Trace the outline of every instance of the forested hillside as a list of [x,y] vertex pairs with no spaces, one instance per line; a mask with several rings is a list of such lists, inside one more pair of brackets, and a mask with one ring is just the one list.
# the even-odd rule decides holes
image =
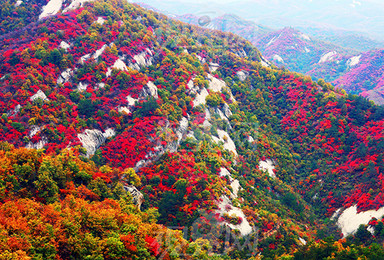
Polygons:
[[[359,211],[374,210],[378,215],[384,207],[384,109],[359,96],[349,95],[322,80],[315,82],[309,78],[269,64],[251,43],[236,35],[186,24],[121,0],[98,0],[92,1],[63,2],[62,8],[44,17],[37,13],[33,21],[21,17],[17,24],[4,24],[0,42],[0,259],[252,259],[310,259],[314,255],[341,257],[383,257],[381,216],[360,223],[348,230],[342,226],[342,213],[354,207]],[[30,1],[19,5],[31,11]],[[17,1],[9,1],[7,6],[13,6]]]

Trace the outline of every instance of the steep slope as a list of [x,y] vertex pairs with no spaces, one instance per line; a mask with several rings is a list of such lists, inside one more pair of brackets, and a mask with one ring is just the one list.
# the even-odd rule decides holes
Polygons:
[[[265,63],[259,51],[247,41],[235,35],[185,24],[120,0],[84,2],[81,6],[48,17],[0,37],[0,140],[13,144],[1,143],[2,163],[0,185],[2,244],[1,253],[43,257],[54,256],[67,259],[74,255],[85,258],[185,258],[189,259],[222,258],[247,259],[261,254],[265,257],[293,256],[303,244],[332,235],[338,238],[342,236],[335,222],[327,219],[338,209],[377,210],[384,206],[383,194],[384,110],[359,97],[344,94],[323,81],[314,82],[310,79]],[[52,233],[34,226],[33,221],[22,229],[20,224],[8,225],[8,219],[17,214],[51,224],[50,218],[39,212],[22,212],[20,203],[53,210],[49,216],[69,207],[68,215],[60,216],[60,223]],[[358,234],[349,241],[332,242],[342,245],[325,252],[347,254],[347,247],[359,239]],[[44,244],[35,240],[44,232],[52,234]],[[356,254],[370,254],[370,249],[360,245]],[[173,231],[157,225],[155,221],[184,232]],[[363,243],[382,242],[379,236]],[[102,218],[94,216],[103,204]],[[66,162],[68,150],[76,154]],[[61,233],[65,234],[58,243],[54,242]],[[68,223],[68,219],[74,211],[76,217]],[[83,205],[76,212],[77,204]]]

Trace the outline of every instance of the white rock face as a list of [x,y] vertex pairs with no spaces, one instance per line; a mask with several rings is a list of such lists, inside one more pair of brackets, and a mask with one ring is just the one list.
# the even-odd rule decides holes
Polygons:
[[100,130],[92,130],[86,129],[84,133],[78,134],[78,137],[83,146],[87,151],[87,156],[92,155],[94,154],[100,145],[104,143],[106,139],[103,134]]
[[320,58],[319,63],[322,63],[331,61],[335,58],[333,57],[338,53],[335,51],[331,51],[333,52],[329,52],[325,54]]
[[202,64],[206,62],[206,59],[201,57],[200,55],[195,54],[198,59]]
[[299,237],[299,240],[302,245],[306,245],[307,244],[306,240],[302,239],[304,238]]
[[206,107],[205,112],[205,119],[203,123],[203,128],[208,130],[212,126],[210,122],[209,121],[211,118],[211,114],[210,112]]
[[[218,204],[219,209],[216,212],[220,214],[222,216],[226,212],[229,216],[234,215],[242,218],[242,223],[237,225],[235,225],[228,223],[224,223],[226,224],[232,229],[238,229],[243,237],[244,236],[245,236],[252,233],[253,230],[246,218],[246,217],[241,209],[233,206],[232,205],[231,201],[225,196],[221,197],[222,201]],[[227,204],[228,206],[229,204],[230,208],[228,211],[226,208]]]
[[72,69],[68,68],[64,71],[63,71],[57,80],[57,84],[62,84],[68,82],[71,77],[73,74],[73,73]]
[[[145,52],[143,52],[138,55],[136,55],[133,57],[135,61],[139,64],[140,67],[146,67],[152,65],[152,58],[148,59],[146,59],[146,57],[147,53]],[[148,48],[147,51],[148,53],[152,54],[150,50]]]
[[187,85],[189,89],[193,89],[194,88],[194,84],[192,78],[187,84]]
[[83,146],[87,151],[87,157],[94,154],[99,147],[106,141],[106,139],[115,135],[115,131],[112,129],[107,129],[104,134],[99,130],[94,129],[94,130],[87,129],[82,133],[78,134],[78,137]]
[[128,70],[128,69],[126,65],[121,59],[117,59],[114,64],[113,67],[114,68],[122,70]]
[[204,88],[200,91],[201,92],[197,94],[193,102],[194,106],[195,107],[199,105],[205,104],[206,102],[206,98],[209,94],[206,88]]
[[274,172],[272,171],[276,168],[275,167],[273,163],[270,159],[265,160],[267,161],[260,161],[259,163],[259,167],[261,170],[268,171],[269,176],[273,178],[276,178],[276,176]]
[[124,114],[129,114],[132,112],[128,109],[130,108],[128,108],[124,106],[125,107],[119,107],[118,110],[119,113],[124,113],[122,114],[126,113]]
[[116,133],[114,129],[113,128],[109,128],[105,130],[104,134],[103,134],[105,138],[110,138],[114,136],[115,136]]
[[21,106],[19,103],[18,105],[16,105],[14,109],[7,112],[7,115],[8,117],[17,115],[22,107]]
[[97,83],[96,86],[97,89],[101,89],[105,87],[105,83],[104,83],[100,82],[102,83]]
[[242,70],[240,72],[239,70],[236,74],[241,82],[243,82],[248,76],[249,75],[248,72],[246,72]]
[[207,119],[208,118],[206,118],[202,125],[204,126],[202,127],[206,130],[209,130],[210,129],[212,125]]
[[306,47],[304,48],[306,53],[309,53],[311,51]]
[[39,19],[43,19],[43,18],[57,14],[60,9],[61,9],[63,2],[63,0],[50,0],[47,5],[43,7],[43,12],[40,14]]
[[209,63],[209,68],[211,72],[215,72],[220,66],[219,64],[215,63]]
[[271,39],[267,44],[266,46],[268,47],[272,44],[279,38],[281,34],[278,36],[276,36]]
[[347,61],[347,66],[352,67],[357,65],[360,61],[360,59],[362,55],[358,55],[360,56],[355,56],[351,58]]
[[59,46],[61,48],[67,51],[70,47],[70,44],[66,43],[68,42],[62,41]]
[[232,113],[228,104],[224,103],[223,108],[224,115],[228,118],[232,115]]
[[31,138],[41,131],[41,127],[40,127],[36,125],[32,125],[30,128],[29,138]]
[[120,70],[124,70],[127,71],[128,69],[126,65],[121,59],[117,59],[111,69],[109,67],[106,74],[107,78],[108,77],[111,75],[112,71],[112,68],[118,69]]
[[213,75],[209,74],[208,73],[208,78],[210,82],[209,83],[209,89],[212,91],[217,92],[221,92],[224,87],[226,86],[225,82],[221,80],[214,77]]
[[98,17],[97,21],[95,22],[101,25],[103,25],[104,24],[106,20],[102,17]]
[[34,101],[40,98],[41,99],[44,101],[48,101],[49,100],[45,94],[42,90],[38,90],[38,92],[32,96],[30,98],[31,101]]
[[180,123],[179,127],[176,132],[176,133],[178,137],[178,143],[179,145],[182,139],[183,135],[187,133],[189,122],[187,118],[183,117],[181,121],[178,123]]
[[355,205],[344,210],[338,219],[337,223],[338,225],[341,229],[344,237],[345,237],[356,232],[358,228],[361,224],[368,224],[372,217],[379,219],[384,215],[384,207],[381,208],[376,211],[377,210],[371,210],[363,212],[357,213],[357,206]]
[[190,139],[196,140],[195,135],[194,137],[194,132],[193,131],[189,131],[186,136],[188,138],[192,138]]
[[87,55],[83,55],[79,60],[79,63],[82,64],[86,61],[91,58],[91,54],[85,54]]
[[26,146],[26,148],[35,149],[42,149],[47,143],[47,139],[44,135],[41,139],[41,140],[34,144],[31,142],[29,142]]
[[249,143],[253,143],[255,141],[253,137],[252,136],[248,136],[247,139],[247,140]]
[[77,86],[77,90],[80,92],[86,91],[88,84],[86,83],[80,82]]
[[236,179],[232,179],[231,177],[231,185],[233,192],[233,197],[236,198],[238,197],[238,193],[240,189],[240,184],[238,180]]
[[17,1],[16,2],[14,6],[16,7],[20,6],[23,2],[24,1],[19,0]]
[[265,57],[261,56],[261,61],[260,62],[263,67],[270,67],[270,63]]
[[133,201],[138,207],[140,210],[141,205],[144,200],[144,197],[142,193],[134,186],[130,185],[126,185],[125,187],[124,185],[124,189],[132,195]]
[[106,49],[107,45],[106,44],[104,45],[99,49],[98,49],[92,57],[93,58],[96,60],[96,58],[97,60],[100,55],[101,57],[101,55],[104,51]]
[[227,150],[232,152],[235,156],[239,156],[238,155],[235,144],[227,132],[219,129],[217,129],[217,132],[219,136],[219,138],[212,136],[212,139],[217,143],[221,142],[220,141],[224,143],[223,147]]
[[272,57],[272,59],[277,61],[281,63],[284,63],[284,61],[282,57],[276,54]]
[[73,0],[71,4],[63,10],[63,13],[68,12],[68,11],[76,9],[83,6],[84,3],[94,1],[92,0]]
[[175,130],[175,132],[177,136],[177,140],[167,144],[165,151],[167,151],[171,153],[177,152],[177,150],[183,137],[183,136],[187,134],[189,122],[187,118],[183,117],[180,121],[179,123],[179,127]]
[[158,99],[158,90],[156,85],[151,81],[149,81],[145,87],[144,85],[142,92],[142,96],[145,97],[151,96],[155,98],[156,99]]
[[130,95],[128,96],[127,97],[127,101],[129,106],[134,106],[136,101],[137,101],[139,100],[132,97]]
[[206,108],[205,111],[205,119],[207,120],[211,119],[211,114],[208,108]]
[[339,214],[342,209],[343,208],[338,208],[340,209],[337,209],[331,217],[330,220],[334,221],[332,220],[335,220],[338,216],[339,218]]
[[192,78],[187,84],[188,89],[191,94],[195,94],[198,93],[199,89],[198,86],[195,86]]
[[228,121],[228,119],[225,115],[220,109],[216,108],[215,111],[220,117],[222,120]]
[[[153,59],[153,55],[152,51],[147,48],[146,51],[134,56],[133,58],[135,61],[135,63],[133,64],[129,64],[129,67],[136,70],[140,70],[141,67],[147,67],[151,65],[152,65]],[[147,54],[151,55],[150,56],[150,58],[146,58]]]
[[311,40],[309,36],[303,33],[300,33],[299,36],[301,39],[309,41]]
[[242,58],[247,57],[247,55],[244,49],[242,49],[234,53],[236,54],[236,55]]
[[220,167],[220,174],[218,174],[222,177],[227,176],[231,176],[231,174],[226,168],[222,167],[221,169]]

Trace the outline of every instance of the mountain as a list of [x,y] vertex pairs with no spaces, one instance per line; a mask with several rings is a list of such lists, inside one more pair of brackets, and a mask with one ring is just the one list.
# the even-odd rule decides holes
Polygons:
[[[286,66],[288,69],[320,78],[325,75],[330,78],[324,77],[328,81],[332,80],[332,76],[329,70],[323,70],[323,63],[327,63],[334,60],[342,59],[346,56],[350,56],[357,53],[356,51],[350,50],[331,44],[320,41],[301,32],[292,28],[286,28],[270,33],[258,38],[255,44],[267,59],[272,61],[279,66]],[[311,70],[315,70],[317,67],[321,67],[316,70],[322,71],[320,75],[316,75],[315,72],[311,72]],[[333,77],[336,77],[340,74],[337,74]],[[344,72],[342,69],[341,73]]]
[[359,51],[360,52],[365,52],[369,51],[373,49],[382,48],[384,47],[384,43],[382,41],[378,41],[373,39],[367,35],[360,32],[337,29],[332,28],[328,27],[320,28],[322,27],[298,27],[299,30],[312,36],[315,38],[341,46]]
[[230,14],[226,14],[219,16],[211,16],[214,14],[210,13],[204,14],[204,12],[201,16],[197,16],[192,14],[187,14],[179,16],[175,16],[175,18],[184,22],[202,26],[206,28],[220,30],[226,32],[231,32],[240,35],[249,41],[253,43],[257,41],[261,37],[269,33],[273,32],[273,29],[257,24],[254,22],[242,19],[236,15]]
[[384,105],[384,94],[383,90],[384,84],[384,49],[379,49],[363,53],[358,56],[352,58],[348,61],[350,68],[346,73],[336,80],[335,80],[334,84],[343,88],[350,92],[359,93],[368,98],[374,101],[378,104]]
[[332,28],[332,30],[341,30],[352,31],[367,35],[377,41],[384,41],[382,32],[384,27],[384,20],[381,12],[384,8],[384,2],[377,0],[364,1],[350,0],[337,1],[331,0],[294,1],[292,0],[273,0],[273,4],[267,0],[259,0],[221,1],[215,0],[209,1],[197,0],[199,1],[183,0],[179,1],[167,0],[135,0],[135,2],[144,3],[177,15],[182,15],[187,13],[191,13],[196,15],[207,14],[217,14],[214,16],[219,16],[226,13],[232,13],[245,19],[274,28],[280,28],[288,26],[296,28]]
[[315,82],[310,78],[269,64],[250,42],[236,35],[187,24],[121,0],[66,1],[57,6],[57,0],[50,0],[35,16],[36,20],[12,28],[0,36],[0,256],[5,259],[261,259],[312,259],[316,256],[379,259],[384,257],[383,241],[384,187],[384,108],[373,104],[363,97],[347,94],[322,80]]
[[[382,63],[383,57],[381,49],[376,49],[366,52],[360,52],[356,50],[343,47],[334,44],[319,40],[296,29],[288,27],[276,31],[249,21],[246,21],[237,16],[231,15],[225,15],[217,17],[203,16],[199,17],[192,15],[176,16],[179,20],[209,28],[235,33],[245,38],[255,45],[261,52],[265,58],[269,60],[278,66],[283,66],[287,69],[311,76],[315,79],[323,79],[332,83],[337,87],[345,89],[349,93],[359,94],[364,92],[364,96],[374,101],[379,105],[384,104],[381,95],[381,91],[377,89],[381,89]],[[352,35],[346,34],[346,36],[339,36],[332,35],[332,37],[339,39],[355,39],[355,43],[351,42],[346,46],[354,46],[356,44],[356,39],[361,40],[361,44],[369,42],[368,38],[360,37]],[[380,46],[380,44],[371,43],[371,46]],[[372,90],[376,85],[376,90]],[[364,91],[372,91],[368,93]]]

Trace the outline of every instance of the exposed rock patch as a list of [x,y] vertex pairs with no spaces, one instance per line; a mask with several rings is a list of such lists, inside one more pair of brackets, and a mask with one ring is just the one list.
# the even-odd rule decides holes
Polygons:
[[112,68],[114,68],[119,70],[123,70],[127,71],[128,69],[125,63],[120,59],[120,58],[116,60],[114,64],[111,68],[108,68],[106,75],[108,78],[111,75],[112,71]]
[[40,141],[39,141],[36,143],[29,142],[26,146],[26,148],[35,149],[42,149],[48,142],[47,138],[44,136],[42,136]]
[[18,114],[21,109],[22,108],[20,104],[17,104],[14,109],[7,112],[7,115],[8,117],[15,116]]
[[61,48],[67,51],[70,47],[70,44],[66,43],[68,42],[62,41],[59,46]]
[[206,98],[209,94],[206,88],[204,88],[200,91],[201,92],[197,94],[193,102],[194,103],[194,107],[198,106],[199,105],[205,104],[206,102]]
[[276,178],[276,176],[273,170],[275,169],[275,167],[272,160],[268,159],[265,161],[260,161],[259,163],[259,167],[262,171],[263,170],[267,171],[270,177],[275,178]]
[[134,186],[130,185],[123,186],[126,191],[130,193],[133,199],[133,203],[137,205],[140,210],[142,204],[144,200],[144,197],[142,193]]
[[43,8],[43,10],[39,17],[39,20],[53,15],[57,14],[61,8],[63,3],[63,0],[50,0]]
[[153,82],[149,81],[143,88],[141,95],[144,98],[148,98],[146,97],[151,96],[155,98],[156,99],[158,99],[158,91],[157,87]]
[[249,73],[245,71],[241,70],[242,71],[239,71],[235,74],[238,76],[239,80],[243,82],[248,77]]
[[368,224],[372,217],[379,219],[384,215],[384,207],[381,208],[377,210],[371,210],[363,212],[357,213],[357,206],[355,205],[348,208],[343,211],[338,219],[337,223],[338,225],[341,229],[344,237],[345,237],[356,232],[358,228],[361,224]]
[[106,139],[115,135],[115,131],[112,129],[107,129],[104,134],[99,130],[94,129],[94,130],[87,129],[82,133],[78,134],[78,137],[83,146],[87,151],[87,157],[94,154],[99,147],[106,141]]
[[30,100],[33,101],[34,101],[40,98],[41,99],[44,101],[48,101],[49,100],[45,94],[42,90],[38,90],[38,92],[30,97]]
[[72,69],[68,68],[66,70],[62,72],[57,80],[58,85],[59,84],[62,84],[68,82],[71,77],[72,77],[73,73]]

